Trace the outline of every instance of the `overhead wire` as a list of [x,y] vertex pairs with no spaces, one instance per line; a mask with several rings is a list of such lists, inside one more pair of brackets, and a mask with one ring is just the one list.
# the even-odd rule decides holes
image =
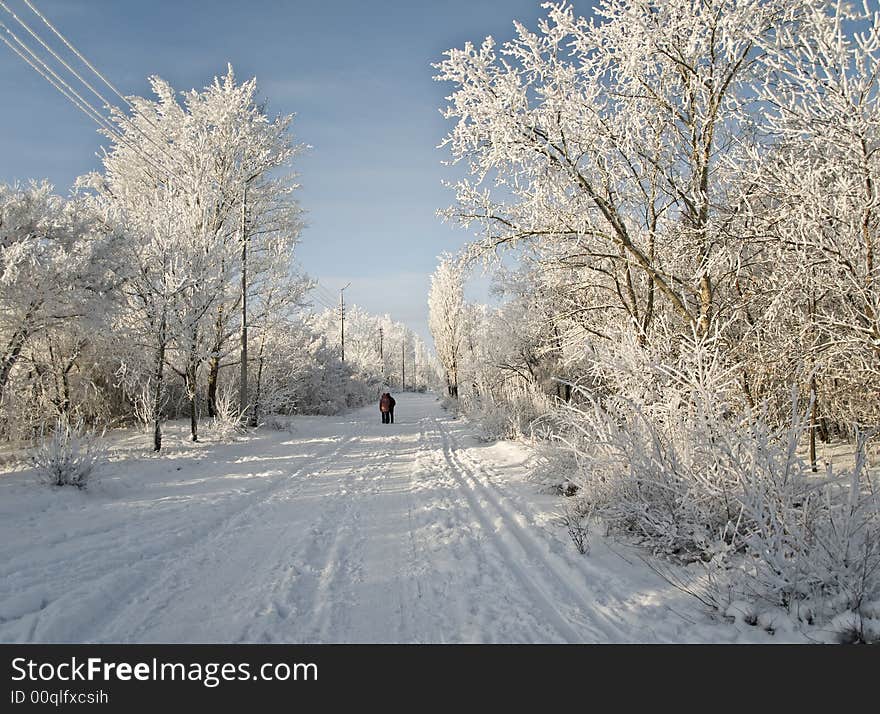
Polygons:
[[23,49],[21,50],[0,34],[0,39],[14,52],[53,86],[58,91],[73,103],[82,112],[102,128],[110,130],[104,123],[102,115],[87,102],[76,99],[79,95],[72,89],[66,89],[66,83],[60,80],[56,81],[51,75],[58,76],[50,68],[42,69],[39,65],[45,65],[4,23],[0,22],[0,29],[9,34]]
[[320,286],[319,285],[318,292],[327,303],[336,305],[338,302],[337,298],[328,291]]
[[[0,28],[13,38],[18,48],[4,37],[0,37],[9,48],[39,74],[76,107],[94,122],[112,138],[129,148],[160,173],[183,182],[179,174],[147,154],[138,145],[133,142],[105,115],[75,89],[57,72],[31,47],[5,24],[0,21]],[[6,2],[0,0],[0,7],[4,10],[40,44],[64,68],[103,103],[106,109],[112,109],[110,102],[47,44],[33,29],[12,10]],[[184,166],[160,146],[134,122],[128,120],[129,124],[168,158],[179,166]],[[30,3],[26,4],[59,35],[58,30]],[[104,79],[91,63],[85,61],[92,71]],[[73,48],[78,57],[82,57],[80,53]],[[155,127],[145,115],[145,120]],[[65,40],[65,44],[72,47],[70,43]]]
[[[115,128],[105,116],[87,100],[74,89],[13,31],[4,23],[0,20],[0,28],[13,38],[15,42],[28,56],[27,58],[7,41],[6,44],[11,47],[36,70],[46,79],[46,72],[53,78],[56,89],[60,84],[64,89],[65,96],[74,96],[81,106],[88,109],[89,116],[95,120],[100,126],[108,131],[115,132]],[[35,61],[42,69],[35,66],[31,60]],[[5,8],[5,4],[0,0],[0,5]]]
[[0,0],[0,7],[10,14],[16,22],[20,25],[61,64],[99,99],[108,110],[111,107],[110,102],[61,57],[26,23],[2,0]]
[[103,114],[73,88],[4,23],[0,22],[0,28],[13,38],[18,48],[0,34],[0,39],[19,57],[46,80],[78,109],[119,142],[129,147],[154,168],[161,173],[168,173],[166,168],[162,167],[146,155],[139,151],[138,147],[120,132],[116,128]]
[[[113,139],[127,147],[159,173],[183,182],[178,174],[145,152],[116,124],[76,90],[33,49],[1,21],[0,28],[13,38],[15,45],[0,33],[0,39],[18,56],[69,101]],[[35,5],[31,0],[23,0],[26,5],[102,83],[106,86],[135,113],[154,129],[160,131],[159,127],[147,116],[139,111],[93,63],[89,61]],[[111,112],[115,108],[110,101],[63,58],[31,27],[14,12],[4,0],[0,0],[0,6],[63,67],[104,104],[104,109]],[[314,302],[328,310],[336,310],[338,306],[334,292],[317,281],[313,290]],[[180,160],[168,152],[166,147],[159,144],[130,118],[125,117],[126,123],[148,141],[173,163],[187,170]]]
[[[138,111],[133,103],[125,96],[80,52],[30,0],[23,0],[27,6],[64,44],[88,68],[118,97],[133,111]],[[133,123],[134,128],[172,161],[176,163],[185,170],[186,166],[139,128]],[[141,114],[142,118],[156,131],[160,131],[159,127],[146,115]],[[83,83],[110,107],[110,103],[105,99],[90,85],[80,78]],[[64,63],[67,68],[79,78],[78,74]],[[6,4],[0,0],[0,5]]]
[[[320,303],[325,307],[334,309],[339,307],[336,293],[327,287],[316,278],[314,278],[314,285],[312,289],[312,293],[315,297],[315,301]],[[307,275],[308,271],[299,260],[294,259],[293,263],[293,267],[300,272]]]
[[23,0],[30,10],[46,24],[49,28],[99,79],[117,96],[132,109],[135,109],[130,100],[121,93],[92,63],[88,61],[66,37],[40,12],[30,0]]

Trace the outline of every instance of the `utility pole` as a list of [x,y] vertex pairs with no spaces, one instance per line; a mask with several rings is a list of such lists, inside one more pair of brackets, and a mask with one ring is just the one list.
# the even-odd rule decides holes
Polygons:
[[345,335],[344,328],[345,314],[344,291],[352,284],[349,283],[340,290],[340,300],[341,332],[341,361],[345,362]]
[[406,344],[405,339],[402,342],[401,348],[402,364],[402,376],[401,391],[405,391],[405,377],[406,373],[405,364],[405,352]]
[[383,349],[384,337],[383,329],[381,326],[379,329],[379,345],[380,359],[383,363],[384,367],[384,353]]
[[241,226],[241,296],[242,316],[241,320],[240,375],[240,413],[243,418],[248,408],[248,339],[247,304],[247,247],[246,214],[247,184],[245,182],[242,193]]

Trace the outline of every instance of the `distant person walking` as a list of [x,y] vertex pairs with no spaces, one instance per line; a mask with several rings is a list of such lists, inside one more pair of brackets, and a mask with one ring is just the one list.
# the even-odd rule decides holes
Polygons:
[[393,413],[396,402],[392,396],[387,391],[381,395],[379,402],[379,406],[383,424],[394,423],[394,417]]

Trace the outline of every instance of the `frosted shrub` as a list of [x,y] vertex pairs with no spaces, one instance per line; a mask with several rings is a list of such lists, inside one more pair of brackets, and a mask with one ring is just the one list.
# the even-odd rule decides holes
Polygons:
[[866,463],[865,438],[860,439],[855,467],[846,472],[817,475],[798,451],[807,436],[809,404],[800,404],[793,390],[789,422],[775,426],[765,409],[751,409],[736,401],[731,369],[721,363],[712,339],[683,340],[679,356],[671,364],[660,361],[659,355],[634,344],[625,344],[621,353],[609,363],[606,355],[596,355],[596,374],[611,394],[580,393],[581,402],[564,407],[558,438],[577,459],[577,498],[613,531],[635,537],[654,551],[688,562],[703,562],[711,594],[707,599],[721,606],[738,597],[782,609],[805,622],[822,621],[860,609],[880,596],[880,516],[876,484]]
[[466,400],[464,409],[466,414],[476,424],[476,436],[480,441],[489,442],[498,440],[515,438],[516,434],[508,412],[506,406],[497,402],[490,398]]
[[478,397],[465,397],[462,401],[462,407],[466,414],[477,426],[479,438],[484,441],[493,441],[501,439],[514,439],[533,436],[535,423],[549,413],[553,407],[551,398],[541,391],[539,387],[531,384],[525,387],[504,387],[496,395],[487,390],[485,394]]
[[596,355],[595,372],[610,394],[604,397],[580,392],[578,401],[562,407],[560,439],[576,456],[580,470],[576,480],[581,495],[612,530],[632,534],[657,552],[676,555],[684,560],[709,559],[729,545],[739,516],[736,498],[737,479],[733,472],[746,466],[736,461],[740,425],[730,417],[730,406],[724,401],[732,380],[730,371],[721,365],[707,341],[687,341],[677,364],[670,366],[660,356],[631,343],[618,354]]
[[228,385],[218,390],[215,414],[211,422],[211,430],[220,441],[231,441],[236,435],[246,432],[245,423],[246,415],[242,414],[239,408],[238,400],[231,386]]
[[560,449],[557,444],[547,441],[535,445],[530,470],[529,478],[540,485],[542,491],[556,495],[573,496],[579,490],[574,481],[578,474],[578,462],[574,454],[568,449]]
[[438,399],[439,402],[442,409],[457,414],[459,406],[459,400],[444,394],[442,394]]
[[72,424],[68,418],[58,417],[53,430],[49,435],[43,434],[39,446],[32,452],[32,461],[42,481],[51,486],[74,486],[81,489],[86,487],[90,479],[106,460],[106,451],[99,443],[97,435],[85,429],[81,420]]
[[750,480],[743,489],[742,504],[745,524],[741,536],[749,557],[742,565],[740,577],[744,594],[786,609],[797,619],[824,622],[846,616],[859,627],[859,640],[867,639],[863,630],[863,610],[880,597],[880,507],[877,478],[871,474],[866,462],[866,439],[860,434],[857,439],[856,460],[852,468],[835,475],[830,465],[822,477],[812,474],[807,463],[792,455],[795,444],[794,436],[804,431],[804,425],[795,423],[786,450],[788,469],[781,469],[770,478]]
[[275,431],[282,431],[290,433],[293,433],[294,429],[290,417],[284,415],[272,413],[266,416],[262,424]]
[[582,500],[576,500],[573,505],[566,505],[560,516],[560,522],[564,526],[576,549],[582,555],[587,554],[590,549],[590,513],[588,504]]
[[133,399],[133,413],[139,424],[145,431],[151,429],[155,421],[155,405],[153,395],[153,387],[151,382],[148,381],[137,386]]

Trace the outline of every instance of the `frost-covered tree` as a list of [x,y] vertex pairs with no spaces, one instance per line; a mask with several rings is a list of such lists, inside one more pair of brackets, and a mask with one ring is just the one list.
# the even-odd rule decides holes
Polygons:
[[445,216],[479,226],[485,237],[470,248],[472,257],[519,244],[564,244],[565,258],[581,266],[590,281],[593,304],[612,303],[638,334],[647,335],[659,301],[683,325],[696,325],[704,332],[727,306],[719,293],[732,282],[743,245],[725,236],[725,221],[749,172],[749,164],[722,163],[719,158],[752,143],[746,119],[756,100],[753,86],[763,71],[758,39],[773,32],[790,16],[789,3],[734,0],[656,2],[652,0],[606,0],[597,6],[593,20],[577,17],[569,4],[552,4],[537,33],[517,23],[515,39],[498,46],[490,36],[480,45],[450,51],[438,67],[437,79],[454,84],[445,115],[456,122],[445,143],[456,161],[466,162],[472,177],[456,183],[456,203]]
[[[877,263],[880,15],[866,5],[822,0],[601,0],[590,19],[578,17],[570,3],[552,4],[535,32],[517,23],[514,39],[451,50],[437,66],[439,79],[453,84],[445,115],[454,122],[445,144],[470,175],[454,185],[456,203],[444,216],[477,229],[479,239],[464,250],[464,260],[519,264],[500,273],[499,307],[464,305],[459,369],[463,405],[481,424],[487,439],[537,432],[559,444],[547,472],[573,478],[579,515],[599,515],[605,526],[670,556],[708,564],[710,603],[725,610],[731,594],[767,602],[804,621],[872,617],[863,604],[880,595],[880,522],[869,445],[879,432],[880,301]],[[855,467],[819,466],[816,437],[849,439]]]
[[[400,322],[394,321],[390,315],[374,315],[355,304],[346,308],[345,323],[345,362],[353,369],[356,381],[363,385],[370,399],[386,388],[426,389],[433,381],[435,366],[433,357],[413,331]],[[341,354],[340,343],[341,335],[339,310],[327,309],[314,316],[314,326]]]
[[464,309],[464,284],[461,266],[449,256],[442,258],[431,279],[431,285],[428,298],[429,318],[429,327],[433,336],[437,359],[444,369],[448,395],[453,398],[457,398],[459,394],[459,373],[464,345],[465,314]]
[[264,377],[277,373],[274,368],[277,362],[280,369],[293,369],[284,351],[279,351],[274,347],[278,341],[283,341],[283,333],[294,334],[302,332],[303,315],[301,310],[304,306],[307,292],[314,284],[309,278],[295,271],[291,263],[284,256],[289,256],[286,241],[282,241],[275,256],[274,266],[261,272],[255,287],[255,314],[251,322],[253,329],[251,333],[256,349],[254,359],[251,423],[257,425],[265,414],[289,413],[295,406],[296,400],[288,397],[292,392],[284,387],[282,381],[268,382]]
[[[784,27],[767,47],[768,78],[762,89],[768,110],[760,117],[764,130],[775,139],[774,149],[758,179],[773,213],[764,222],[786,252],[785,259],[802,304],[794,312],[799,318],[800,346],[812,370],[812,388],[815,395],[817,373],[822,383],[825,401],[838,417],[847,413],[862,423],[880,422],[876,386],[880,381],[880,260],[878,256],[880,157],[880,14],[845,3],[812,3],[797,25]],[[874,389],[874,398],[864,399]]]
[[[115,234],[107,230],[85,200],[66,200],[54,194],[51,186],[46,182],[20,186],[0,185],[0,405],[5,421],[23,416],[24,403],[17,405],[23,410],[16,415],[7,388],[25,358],[29,386],[19,385],[16,391],[20,397],[26,388],[35,391],[24,400],[36,406],[33,399],[51,391],[55,409],[62,414],[70,409],[70,376],[89,340],[88,331],[76,329],[86,318],[106,312],[105,292],[114,285],[109,274]],[[42,361],[28,354],[28,346],[36,348],[39,340],[39,351],[49,352]]]
[[140,384],[146,381],[151,384],[155,450],[161,449],[161,426],[168,366],[182,376],[189,404],[192,439],[198,439],[198,395],[201,365],[209,361],[209,405],[214,402],[219,371],[237,325],[243,259],[249,255],[247,295],[258,300],[259,286],[267,273],[275,277],[289,267],[300,227],[299,210],[290,197],[296,185],[275,175],[274,170],[288,165],[297,150],[288,133],[291,116],[270,120],[256,100],[256,80],[238,84],[231,69],[205,89],[178,95],[168,83],[154,76],[150,81],[157,99],[131,98],[132,113],[114,112],[118,134],[108,134],[112,145],[104,157],[104,173],[82,182],[94,188],[109,214],[129,229],[127,265],[132,269],[125,276],[126,307],[120,322],[153,356],[147,371],[142,359],[127,367],[126,376]]

